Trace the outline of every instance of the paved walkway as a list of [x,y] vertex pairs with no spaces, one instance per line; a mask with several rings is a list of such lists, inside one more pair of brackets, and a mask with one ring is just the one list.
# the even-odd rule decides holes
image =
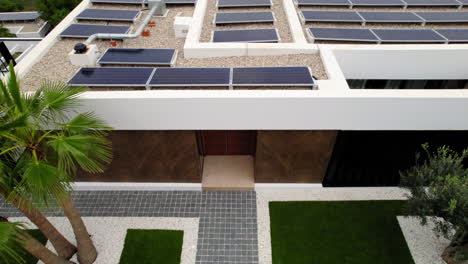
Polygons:
[[[75,204],[83,216],[92,216],[159,217],[200,217],[196,264],[212,264],[216,263],[225,264],[258,264],[257,221],[256,193],[252,191],[206,191],[202,192],[192,191],[80,191],[74,193]],[[23,215],[17,210],[6,205],[4,201],[0,199],[0,215],[10,217]],[[49,216],[64,216],[60,211],[52,211],[45,213]]]

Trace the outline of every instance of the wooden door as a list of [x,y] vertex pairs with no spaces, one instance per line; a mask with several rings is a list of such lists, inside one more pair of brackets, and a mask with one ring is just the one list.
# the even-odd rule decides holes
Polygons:
[[198,133],[199,137],[199,148],[202,155],[255,155],[256,135],[256,131],[251,131],[231,130],[225,131],[213,130],[211,131],[201,131]]

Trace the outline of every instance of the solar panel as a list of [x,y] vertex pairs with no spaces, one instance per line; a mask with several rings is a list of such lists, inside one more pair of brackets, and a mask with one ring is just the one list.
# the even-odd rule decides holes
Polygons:
[[98,63],[102,65],[108,64],[115,65],[156,65],[171,65],[174,63],[177,52],[173,49],[143,49],[121,48],[109,48],[103,56],[99,59]]
[[305,22],[359,22],[363,22],[363,19],[359,16],[357,12],[353,11],[302,11],[302,16]]
[[75,19],[86,20],[91,20],[114,21],[127,21],[132,22],[136,20],[140,12],[136,10],[123,10],[103,9],[86,9],[78,15]]
[[368,12],[360,11],[359,14],[364,18],[365,22],[372,22],[383,23],[388,22],[409,23],[420,23],[425,22],[419,17],[411,12]]
[[468,0],[458,0],[458,2],[462,3],[464,5],[468,5]]
[[350,1],[352,4],[352,6],[399,6],[404,7],[405,5],[405,3],[403,1],[399,0],[350,0]]
[[434,31],[436,31],[448,40],[449,43],[456,42],[468,42],[468,29],[437,29]]
[[96,3],[113,4],[136,4],[141,5],[143,4],[143,0],[91,0],[91,3]]
[[38,12],[9,12],[5,13],[0,13],[0,21],[33,21],[39,18],[39,16],[40,16]]
[[456,22],[468,22],[468,12],[414,12],[425,20],[425,22],[435,23]]
[[154,70],[154,68],[127,68],[108,67],[104,68],[81,68],[70,80],[68,84],[72,86],[88,86],[93,87],[100,86],[111,87],[122,86],[126,87],[130,86],[139,87],[145,87],[150,77]]
[[405,3],[406,1],[407,6],[429,6],[427,7],[436,6],[459,6],[462,4],[456,0],[404,0]]
[[350,6],[351,3],[347,0],[297,0],[297,5],[302,6]]
[[273,4],[271,4],[271,0],[218,0],[217,3],[217,8],[234,7],[269,7]]
[[373,42],[378,42],[379,39],[374,35],[370,29],[343,28],[308,28],[309,32],[314,40],[321,40],[338,41]]
[[269,42],[278,42],[279,38],[278,33],[276,29],[253,29],[249,30],[230,30],[214,31],[213,36],[213,42],[264,42],[262,43]]
[[230,86],[230,68],[157,68],[157,69],[149,83],[150,86],[157,87],[186,86]]
[[94,34],[99,33],[109,33],[124,34],[130,32],[130,26],[113,26],[101,25],[79,24],[72,24],[66,29],[61,33],[61,37],[84,38],[86,38]]
[[215,19],[215,24],[219,25],[220,24],[225,24],[248,23],[273,23],[275,19],[272,12],[231,12],[229,13],[217,13]]
[[314,80],[308,67],[253,67],[251,68],[233,68],[233,80],[232,84],[235,86],[256,86],[260,85],[271,86],[314,86]]
[[196,2],[196,0],[165,0],[164,2],[168,5],[180,5],[191,4],[195,4]]
[[438,34],[432,29],[371,29],[381,40],[381,42],[418,42],[416,43],[425,42],[435,43],[440,42],[446,42],[446,40]]

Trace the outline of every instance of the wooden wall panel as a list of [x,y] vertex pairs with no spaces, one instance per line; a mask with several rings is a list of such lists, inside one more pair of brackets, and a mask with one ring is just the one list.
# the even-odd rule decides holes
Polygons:
[[113,146],[113,161],[103,174],[88,174],[80,172],[77,177],[77,181],[114,182],[180,182],[201,183],[201,159],[198,151],[195,133],[194,131],[112,131],[109,137]]
[[260,183],[321,183],[323,177],[326,171],[333,148],[336,136],[336,131],[257,131],[257,147],[255,159],[255,182]]

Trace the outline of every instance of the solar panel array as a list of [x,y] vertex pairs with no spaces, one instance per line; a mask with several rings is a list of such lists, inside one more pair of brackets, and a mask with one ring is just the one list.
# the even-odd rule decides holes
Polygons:
[[279,37],[278,33],[276,29],[249,29],[245,30],[226,30],[214,31],[213,34],[212,42],[239,42],[260,43],[274,43],[279,41]]
[[68,84],[72,86],[109,87],[173,87],[196,86],[200,87],[207,86],[227,87],[238,86],[303,86],[312,87],[316,84],[308,67],[261,67],[239,68],[124,68],[110,67],[108,68],[81,68],[70,80]]
[[164,65],[169,66],[174,64],[177,54],[176,49],[145,49],[123,48],[109,48],[104,54],[98,61],[99,65],[150,65],[159,66]]
[[82,24],[72,24],[66,29],[61,33],[61,37],[80,38],[86,38],[94,34],[99,33],[106,33],[125,34],[130,31],[130,26],[114,26],[102,25]]
[[95,3],[110,4],[136,4],[140,5],[144,4],[144,0],[91,0],[91,3]]
[[215,25],[228,24],[252,23],[273,23],[275,20],[272,12],[226,12],[222,13],[217,13],[215,17]]
[[309,28],[308,31],[314,40],[342,41],[361,42],[390,43],[443,43],[468,42],[468,29],[367,29],[345,28]]
[[400,7],[404,8],[409,7],[428,7],[449,6],[460,7],[464,5],[468,4],[468,0],[328,0],[296,0],[297,5],[302,6],[344,6],[352,8],[353,7],[371,6],[372,7],[384,6],[393,7]]
[[124,10],[104,9],[84,9],[75,19],[84,20],[90,20],[113,21],[123,21],[134,22],[140,14],[140,11],[134,10]]
[[0,21],[4,22],[13,21],[34,21],[40,17],[40,14],[37,12],[8,12],[6,13],[0,13]]
[[364,24],[372,22],[379,23],[420,23],[423,25],[427,23],[457,23],[468,22],[468,12],[402,12],[358,11],[308,11],[301,11],[301,17],[304,22],[355,22]]
[[218,8],[222,8],[249,7],[271,7],[272,3],[271,0],[217,0],[217,6]]

